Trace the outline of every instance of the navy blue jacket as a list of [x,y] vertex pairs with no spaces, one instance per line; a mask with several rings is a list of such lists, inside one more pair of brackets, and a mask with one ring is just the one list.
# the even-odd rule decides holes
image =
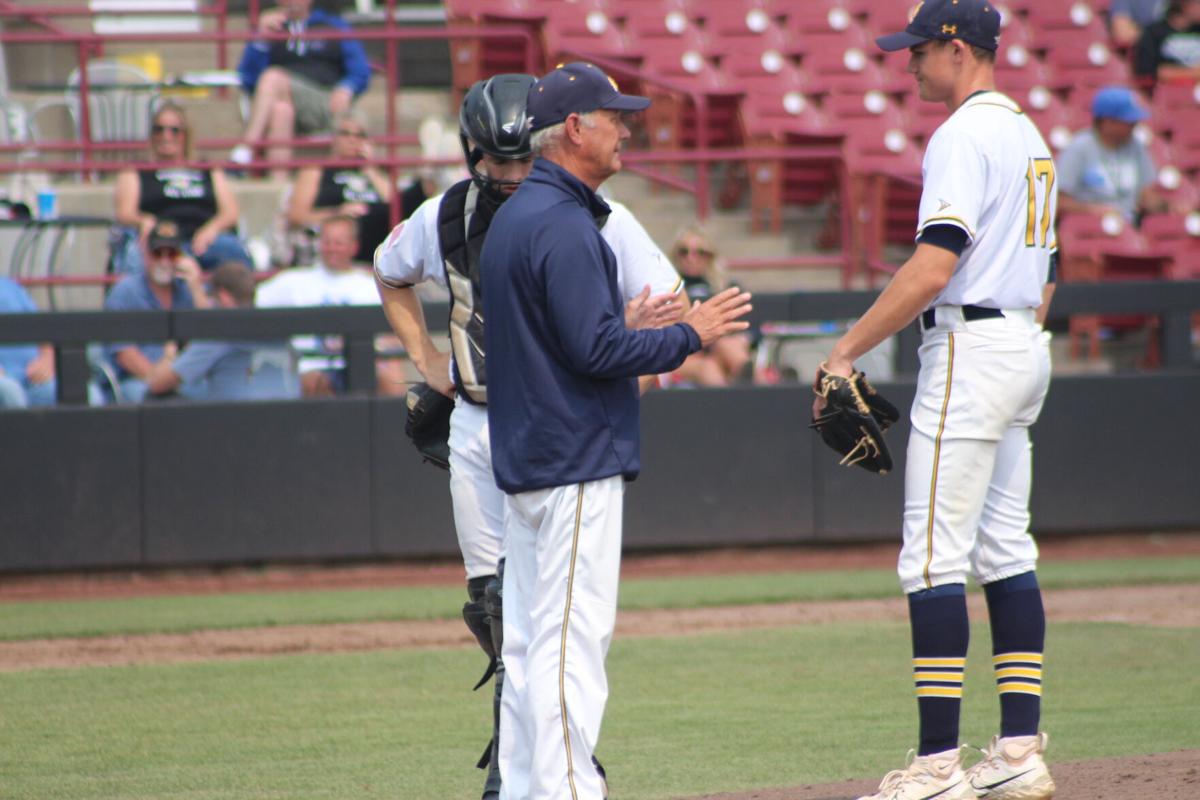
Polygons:
[[488,382],[488,413],[493,467],[498,487],[510,494],[622,475],[632,480],[639,471],[639,403],[636,376],[672,371],[702,346],[691,326],[678,324],[660,330],[630,331],[624,325],[624,302],[618,287],[616,257],[601,236],[595,220],[610,210],[588,187],[560,166],[540,158],[517,192],[501,206],[491,225],[481,255]]

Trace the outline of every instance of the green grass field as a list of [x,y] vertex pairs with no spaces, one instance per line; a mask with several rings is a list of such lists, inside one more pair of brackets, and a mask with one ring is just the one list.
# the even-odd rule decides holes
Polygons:
[[[294,798],[440,800],[477,798],[482,775],[471,767],[486,741],[491,697],[469,691],[483,664],[474,648],[274,657],[254,660],[0,673],[0,799],[182,798],[189,800]],[[682,637],[617,639],[608,662],[612,689],[600,750],[612,777],[613,800],[656,800],[704,793],[865,777],[899,766],[915,732],[906,625],[862,623],[729,632]],[[1200,630],[1077,623],[1050,626],[1043,725],[1051,734],[1052,761],[1200,747],[1194,715],[1200,701]],[[460,590],[411,589],[388,592],[328,592],[0,605],[0,628],[7,639],[66,634],[457,615]],[[854,572],[626,582],[624,606],[691,605],[716,594],[724,603],[893,594],[891,574]],[[1200,582],[1200,559],[1047,565],[1041,571],[1046,586],[1079,586],[1152,581]],[[963,721],[963,739],[982,746],[994,731],[996,702],[990,674],[986,626],[974,627]]]

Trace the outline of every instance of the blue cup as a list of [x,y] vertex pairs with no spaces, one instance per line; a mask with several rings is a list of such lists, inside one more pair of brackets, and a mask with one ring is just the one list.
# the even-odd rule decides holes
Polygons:
[[38,191],[37,196],[37,214],[39,219],[55,219],[58,215],[58,203],[57,194],[53,188],[45,188]]

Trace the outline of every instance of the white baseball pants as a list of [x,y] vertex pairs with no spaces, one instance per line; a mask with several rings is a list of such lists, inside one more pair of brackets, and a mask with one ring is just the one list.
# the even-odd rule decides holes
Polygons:
[[503,524],[505,495],[496,485],[492,469],[488,425],[487,408],[467,402],[458,396],[451,418],[449,443],[451,469],[450,486],[456,531],[468,579],[496,574],[503,551]]
[[608,694],[605,662],[615,623],[621,547],[624,478],[616,476],[595,481],[506,496],[506,562],[503,591],[505,607],[503,657],[508,672],[502,698],[499,757],[502,782],[501,800],[602,800],[602,782],[592,762]]
[[912,429],[907,450],[903,542],[897,570],[905,593],[966,581],[969,573],[982,585],[1035,569],[1038,552],[1030,533],[1031,446],[1027,429],[1037,420],[1048,388],[1050,373],[1049,335],[1035,322],[1033,309],[1004,310],[1004,317],[965,321],[958,306],[937,307],[935,326],[923,332],[917,390],[911,413]]

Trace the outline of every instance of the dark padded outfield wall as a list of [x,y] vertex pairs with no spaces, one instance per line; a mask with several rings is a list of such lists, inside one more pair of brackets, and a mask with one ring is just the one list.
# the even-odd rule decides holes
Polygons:
[[[218,564],[457,555],[446,472],[422,463],[403,433],[403,401],[348,398],[282,403],[197,405],[165,403],[126,408],[37,410],[0,412],[0,572],[104,567]],[[807,427],[812,395],[806,386],[782,388],[663,392],[643,401],[643,475],[627,489],[625,543],[631,549],[812,541],[899,540],[907,418],[888,434],[899,467],[886,478],[842,466]],[[1041,421],[1034,429],[1034,528],[1040,534],[1200,526],[1196,455],[1200,448],[1200,373],[1055,378]],[[877,387],[906,409],[914,386],[903,383]]]

